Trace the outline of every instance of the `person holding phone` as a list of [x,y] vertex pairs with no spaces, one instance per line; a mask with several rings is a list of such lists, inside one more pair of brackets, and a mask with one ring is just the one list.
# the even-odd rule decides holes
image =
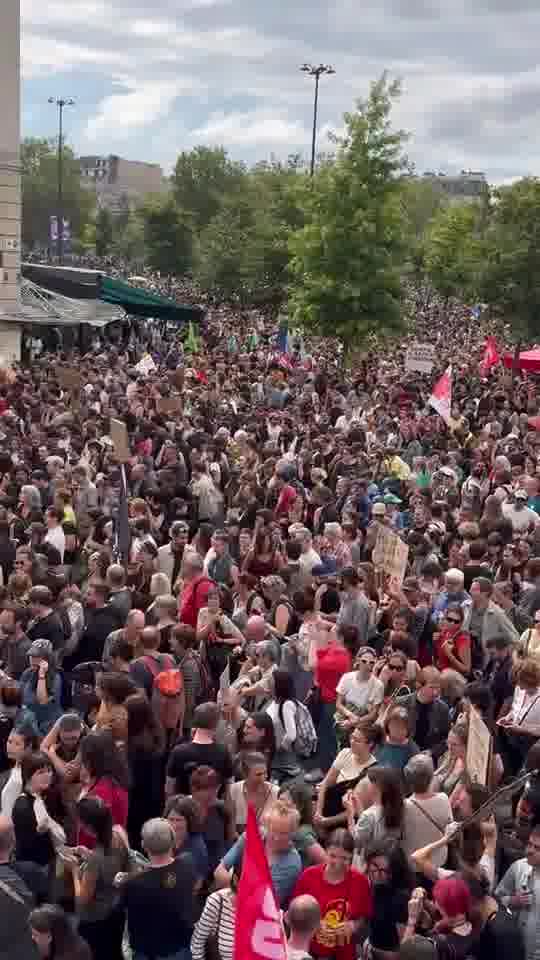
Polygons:
[[29,716],[40,736],[46,736],[62,714],[61,697],[61,678],[56,668],[54,652],[50,641],[43,639],[37,639],[32,642],[28,652],[30,665],[21,676],[21,689],[23,713]]

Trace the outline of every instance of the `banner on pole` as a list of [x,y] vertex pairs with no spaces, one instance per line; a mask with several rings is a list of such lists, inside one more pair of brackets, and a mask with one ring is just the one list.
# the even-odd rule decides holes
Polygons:
[[448,426],[451,422],[452,394],[452,367],[450,364],[445,372],[435,385],[427,403],[434,408]]
[[249,804],[242,865],[242,870],[237,893],[237,903],[241,905],[241,909],[236,909],[233,960],[286,960],[287,952],[283,927],[279,908],[276,899],[266,852],[258,827],[254,808]]

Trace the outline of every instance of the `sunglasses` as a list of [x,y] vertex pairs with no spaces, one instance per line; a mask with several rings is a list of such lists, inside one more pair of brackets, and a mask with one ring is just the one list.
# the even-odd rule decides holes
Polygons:
[[362,659],[361,658],[360,663],[367,666],[374,667],[376,662],[375,660],[368,660]]
[[462,623],[460,622],[462,621],[456,618],[446,616],[445,618],[448,623],[458,624]]
[[390,671],[394,671],[399,672],[403,671],[405,668],[403,665],[399,664],[388,664],[388,668]]

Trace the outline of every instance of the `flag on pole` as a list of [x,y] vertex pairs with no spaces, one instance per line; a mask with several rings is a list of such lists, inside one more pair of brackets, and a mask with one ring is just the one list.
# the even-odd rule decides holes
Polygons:
[[236,910],[233,960],[286,960],[287,956],[284,932],[279,908],[276,899],[265,849],[260,835],[254,810],[250,804],[248,811],[241,875],[236,898],[240,908]]
[[448,426],[451,422],[452,392],[452,367],[450,364],[445,372],[435,385],[427,403],[434,408]]
[[188,334],[185,343],[185,350],[193,354],[199,353],[199,342],[194,329],[192,321],[189,322]]
[[486,340],[484,354],[480,367],[482,376],[486,376],[491,368],[500,362],[500,358],[497,347],[495,336],[488,336]]

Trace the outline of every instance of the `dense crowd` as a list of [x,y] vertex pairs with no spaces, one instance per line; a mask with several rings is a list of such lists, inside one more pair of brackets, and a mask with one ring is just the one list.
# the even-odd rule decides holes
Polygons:
[[[209,303],[205,326],[189,356],[173,328],[136,322],[121,342],[97,338],[92,353],[68,358],[81,383],[62,388],[62,357],[41,353],[30,366],[4,371],[0,391],[0,815],[0,958],[54,960],[232,960],[248,807],[254,808],[262,833],[277,901],[283,910],[290,960],[353,960],[361,954],[376,960],[484,960],[509,953],[513,960],[538,960],[540,953],[540,436],[528,422],[539,413],[537,382],[479,370],[486,330],[463,306],[410,292],[411,337],[436,345],[436,365],[430,377],[405,369],[405,347],[373,344],[344,364],[336,343],[287,335],[265,313]],[[454,367],[451,429],[427,403],[433,383],[450,361]],[[388,575],[378,548],[388,530],[409,546],[404,577]],[[492,736],[483,783],[470,768],[470,729],[475,722]],[[520,787],[484,808],[498,788],[519,776]],[[110,419],[124,423],[128,449],[123,451]],[[144,376],[136,365],[149,352],[155,368]]]

